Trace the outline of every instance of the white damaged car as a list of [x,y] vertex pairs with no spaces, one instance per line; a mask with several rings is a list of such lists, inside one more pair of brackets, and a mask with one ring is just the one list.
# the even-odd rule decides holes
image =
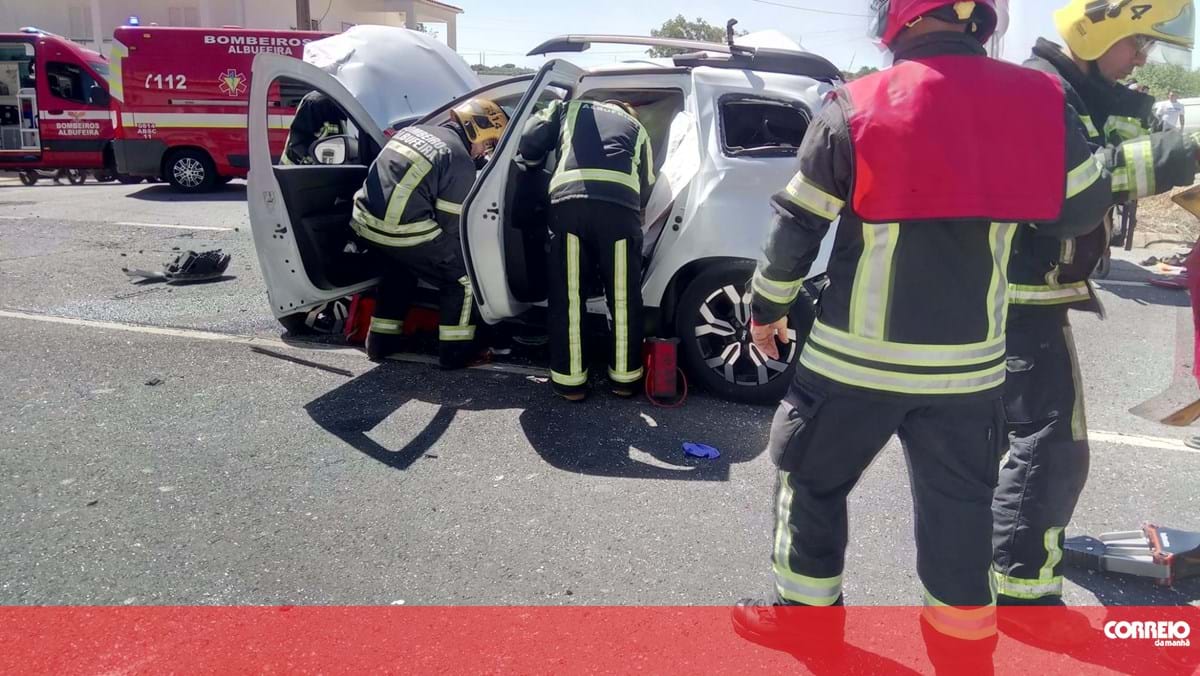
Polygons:
[[[659,180],[646,211],[643,287],[648,336],[677,337],[688,379],[728,399],[752,402],[778,401],[786,389],[812,315],[809,306],[799,302],[793,310],[790,350],[777,361],[764,357],[749,339],[749,281],[773,216],[768,198],[788,182],[795,170],[795,154],[811,119],[840,79],[840,70],[823,58],[800,50],[639,37],[579,35],[550,39],[530,54],[584,51],[594,44],[627,44],[680,48],[689,52],[671,59],[636,61],[584,70],[564,60],[551,60],[535,75],[494,83],[462,96],[492,98],[509,112],[511,124],[463,206],[463,253],[484,321],[542,321],[547,297],[547,232],[537,179],[515,169],[513,159],[525,121],[555,99],[620,99],[633,105],[651,137]],[[255,242],[273,313],[287,327],[297,326],[311,309],[377,284],[353,247],[347,247],[352,197],[365,180],[369,165],[386,141],[383,127],[339,79],[308,63],[263,53],[254,61],[250,110],[249,211]],[[276,166],[267,143],[270,90],[280,80],[320,91],[339,105],[352,123],[349,138],[331,140],[320,165]],[[819,283],[833,236],[831,232],[809,279]],[[418,121],[435,125],[447,119],[453,100]],[[605,315],[603,299],[595,296],[588,303],[590,312]]]

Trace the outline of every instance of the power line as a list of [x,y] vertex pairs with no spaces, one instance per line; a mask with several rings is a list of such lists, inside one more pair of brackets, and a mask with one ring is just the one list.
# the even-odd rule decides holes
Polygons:
[[795,10],[830,15],[847,16],[868,18],[872,15],[867,14],[843,12],[805,7],[767,0],[750,0],[757,3],[787,8]]

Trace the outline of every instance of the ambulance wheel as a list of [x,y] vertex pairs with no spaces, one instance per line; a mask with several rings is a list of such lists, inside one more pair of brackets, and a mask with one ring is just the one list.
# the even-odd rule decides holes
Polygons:
[[75,169],[69,169],[66,173],[66,178],[71,185],[81,185],[85,182],[87,177],[86,173]]
[[185,193],[202,193],[211,191],[217,183],[217,173],[212,159],[203,151],[191,149],[185,149],[173,153],[167,161],[164,174],[168,181],[175,190]]
[[19,173],[19,178],[22,184],[26,186],[33,186],[38,182],[39,178],[36,172],[29,171]]
[[118,175],[116,179],[119,183],[126,185],[133,185],[140,184],[143,180],[143,178],[139,176],[122,175]]
[[754,263],[747,261],[716,265],[699,274],[685,289],[677,305],[675,317],[675,331],[680,340],[680,355],[690,381],[726,399],[753,404],[776,404],[782,399],[790,384],[801,349],[814,320],[813,310],[803,297],[794,304],[789,316],[789,344],[779,345],[781,360],[765,358],[753,344],[750,335],[750,280],[755,268]]

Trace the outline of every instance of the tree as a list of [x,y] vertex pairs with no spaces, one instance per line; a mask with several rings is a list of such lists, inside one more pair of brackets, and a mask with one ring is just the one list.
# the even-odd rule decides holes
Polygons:
[[879,71],[874,67],[864,66],[853,73],[846,71],[842,71],[843,80],[848,82]]
[[[651,36],[656,37],[694,40],[720,43],[724,44],[726,40],[726,29],[722,26],[713,25],[700,17],[691,22],[681,14],[664,22],[660,28],[651,30]],[[687,52],[685,49],[655,47],[647,51],[651,57],[664,58]],[[745,31],[737,31],[736,35],[746,35]]]
[[535,69],[521,67],[511,63],[507,63],[500,66],[487,66],[480,64],[475,64],[470,66],[472,70],[481,75],[492,75],[510,77],[535,73]]
[[1180,66],[1155,63],[1145,65],[1139,68],[1134,72],[1133,77],[1140,84],[1147,85],[1150,89],[1150,93],[1158,100],[1166,99],[1169,91],[1175,91],[1181,98],[1188,97],[1200,96],[1200,72],[1186,69]]

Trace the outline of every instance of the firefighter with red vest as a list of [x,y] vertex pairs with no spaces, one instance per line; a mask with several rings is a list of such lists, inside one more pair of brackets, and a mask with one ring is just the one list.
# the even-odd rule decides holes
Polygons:
[[991,583],[991,500],[1004,443],[1003,390],[1008,271],[1014,237],[1028,223],[1047,235],[1069,238],[1091,229],[1110,204],[1110,176],[1089,146],[1084,128],[1055,77],[988,58],[983,46],[1000,21],[994,0],[875,0],[876,36],[892,51],[897,65],[844,85],[813,121],[799,152],[799,173],[771,200],[777,215],[752,283],[752,334],[756,350],[775,359],[788,334],[786,319],[832,221],[840,219],[817,318],[801,355],[793,384],[774,417],[767,449],[779,469],[773,554],[774,594],[769,601],[743,600],[734,611],[734,625],[745,637],[765,641],[792,628],[786,605],[840,606],[848,532],[846,497],[893,434],[899,435],[907,459],[915,509],[918,576],[924,587],[923,632],[938,642],[989,654],[995,642],[995,598]]
[[[1016,237],[1011,272],[1007,383],[1005,397],[1011,447],[1001,470],[994,505],[994,573],[1000,604],[1061,604],[1064,529],[1070,520],[1087,478],[1089,458],[1083,391],[1067,310],[1102,311],[1088,278],[1110,246],[1111,218],[1098,219],[1084,235],[1063,242],[1040,230],[1024,229]],[[1193,42],[1193,0],[1147,0],[1138,3],[1072,0],[1054,16],[1065,47],[1041,38],[1026,66],[1058,77],[1112,177],[1110,203],[1115,205],[1191,184],[1197,171],[1197,143],[1177,130],[1152,133],[1142,125],[1154,99],[1118,83],[1146,61],[1146,53],[1159,42],[1190,50]]]
[[495,102],[474,98],[452,109],[450,120],[441,125],[416,125],[403,128],[392,137],[371,166],[364,187],[355,195],[351,227],[381,258],[383,265],[381,287],[366,343],[368,358],[378,362],[403,348],[404,321],[419,279],[437,286],[439,297],[439,363],[444,369],[465,368],[475,354],[476,331],[480,317],[462,255],[460,232],[461,205],[475,182],[477,167],[500,139],[508,122],[507,114]]

